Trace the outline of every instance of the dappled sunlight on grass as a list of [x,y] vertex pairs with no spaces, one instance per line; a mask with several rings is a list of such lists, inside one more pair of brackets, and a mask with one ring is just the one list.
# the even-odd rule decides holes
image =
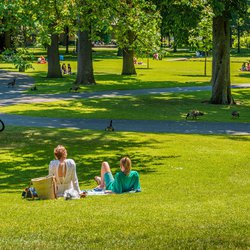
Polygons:
[[[157,95],[141,96],[130,96],[95,99],[86,99],[67,101],[62,101],[45,103],[21,104],[3,107],[1,108],[1,112],[30,116],[65,118],[106,118],[108,117],[112,119],[151,120],[184,120],[187,113],[192,110],[196,109],[205,113],[206,114],[198,119],[201,121],[212,121],[243,122],[250,122],[249,108],[250,106],[250,93],[248,89],[234,89],[233,94],[234,98],[238,105],[217,105],[209,104],[210,92],[206,91],[174,93],[166,93]],[[240,119],[232,119],[231,114],[234,109],[240,112]]]
[[[176,249],[176,244],[183,249],[216,248],[220,247],[225,249],[236,248],[245,250],[248,246],[248,233],[247,229],[249,204],[247,200],[249,193],[249,162],[248,158],[250,137],[246,136],[183,135],[150,133],[108,132],[62,129],[46,129],[7,127],[5,131],[0,134],[1,139],[0,186],[1,203],[0,210],[2,216],[0,245],[7,249],[24,249],[41,247],[45,249],[80,249],[84,246],[89,249],[98,249],[101,243],[104,248],[110,248],[110,240],[117,248],[124,249],[134,248],[143,249],[151,248],[164,249]],[[119,170],[119,161],[122,156],[129,156],[132,160],[132,168],[139,172],[142,189],[142,193],[104,196],[90,196],[84,199],[68,201],[62,199],[42,201],[21,200],[22,189],[27,186],[31,178],[47,175],[49,161],[53,159],[53,148],[59,144],[64,144],[68,150],[68,157],[74,159],[77,165],[77,173],[81,189],[89,189],[97,186],[92,177],[99,174],[102,161],[108,161],[114,173]],[[26,235],[27,228],[36,228],[35,233],[33,230]]]

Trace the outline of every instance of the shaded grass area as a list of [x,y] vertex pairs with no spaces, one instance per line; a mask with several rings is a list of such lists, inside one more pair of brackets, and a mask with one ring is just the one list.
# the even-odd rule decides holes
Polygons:
[[[217,136],[133,133],[120,132],[110,133],[91,131],[55,129],[43,129],[8,127],[4,132],[0,134],[1,142],[0,152],[1,156],[0,168],[1,174],[0,195],[1,199],[0,208],[1,215],[0,244],[2,249],[101,249],[143,249],[248,249],[250,245],[249,208],[249,162],[250,136]],[[54,201],[28,201],[20,199],[22,188],[26,186],[31,178],[46,175],[49,162],[53,157],[53,148],[59,143],[64,145],[68,148],[69,158],[75,159],[77,166],[77,172],[81,188],[87,189],[95,186],[93,178],[99,171],[101,162],[107,159],[116,172],[121,155],[129,155],[133,163],[133,168],[140,172],[143,192],[138,194],[87,197],[81,200],[65,201],[61,199]]]
[[[43,103],[25,104],[19,104],[10,106],[2,107],[1,112],[30,116],[65,118],[90,118],[129,119],[134,120],[138,119],[143,120],[183,120],[188,112],[194,109],[198,109],[206,114],[198,119],[201,121],[232,122],[250,122],[250,89],[235,89],[233,92],[234,99],[240,104],[236,105],[214,105],[207,102],[210,98],[211,93],[206,91],[189,92],[181,93],[167,93],[159,95],[135,96],[130,96],[113,98],[91,99],[81,99],[69,101],[63,101]],[[232,119],[231,112],[237,110],[240,114],[240,119]]]

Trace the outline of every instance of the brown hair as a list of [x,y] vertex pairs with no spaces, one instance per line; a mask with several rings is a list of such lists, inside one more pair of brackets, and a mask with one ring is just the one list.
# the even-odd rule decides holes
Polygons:
[[67,156],[67,151],[65,147],[61,145],[58,145],[54,150],[54,154],[56,159],[60,160],[61,158],[65,158],[66,160]]
[[121,165],[123,166],[125,170],[124,169],[124,174],[127,175],[130,173],[132,165],[131,160],[127,157],[123,157],[120,161]]

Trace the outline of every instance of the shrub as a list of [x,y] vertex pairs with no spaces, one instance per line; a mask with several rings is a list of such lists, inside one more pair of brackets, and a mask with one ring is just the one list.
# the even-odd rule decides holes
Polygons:
[[5,50],[3,53],[3,60],[7,62],[13,63],[15,66],[19,71],[20,72],[26,72],[24,71],[28,69],[31,68],[33,69],[32,62],[34,59],[34,58],[33,54],[29,53],[27,49],[23,48],[22,48],[18,50]]

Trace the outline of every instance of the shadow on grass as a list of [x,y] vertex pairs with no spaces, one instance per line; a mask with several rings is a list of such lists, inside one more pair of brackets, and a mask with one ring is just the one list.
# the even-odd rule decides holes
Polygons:
[[54,159],[53,152],[54,147],[59,144],[65,145],[68,151],[68,158],[74,159],[77,165],[77,172],[79,181],[81,185],[90,185],[93,181],[94,176],[99,175],[102,161],[108,161],[114,173],[119,170],[119,161],[121,157],[126,156],[131,157],[133,164],[133,169],[138,171],[142,174],[149,174],[157,171],[157,165],[151,164],[160,160],[169,161],[176,157],[181,156],[168,155],[160,157],[143,153],[140,148],[143,143],[143,149],[151,148],[159,142],[155,139],[147,139],[143,138],[139,135],[126,133],[111,133],[76,130],[63,130],[24,128],[8,128],[1,135],[1,147],[0,151],[2,158],[0,163],[1,175],[0,191],[3,192],[10,190],[22,189],[29,184],[30,179],[47,175],[49,162]]
[[239,77],[250,78],[250,72],[246,72],[244,73],[239,73]]

